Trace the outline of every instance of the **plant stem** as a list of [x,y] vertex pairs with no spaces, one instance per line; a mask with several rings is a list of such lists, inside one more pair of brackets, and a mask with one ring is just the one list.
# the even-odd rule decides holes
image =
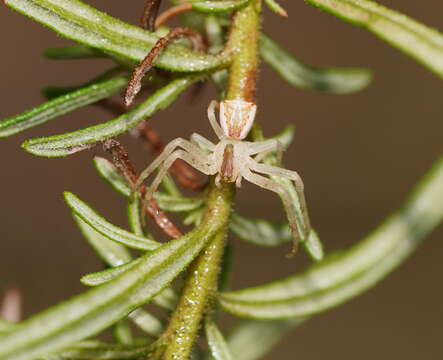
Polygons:
[[261,15],[261,0],[253,0],[248,6],[236,12],[234,16],[227,48],[229,51],[233,52],[232,62],[229,69],[229,80],[226,99],[231,100],[236,99],[253,102],[255,99],[257,74],[259,61],[258,54],[258,48],[259,34]]
[[[155,351],[151,354],[150,359],[175,360],[188,360],[203,317],[211,308],[211,301],[218,290],[218,279],[226,242],[227,232],[234,187],[232,183],[224,183],[218,188],[212,179],[207,202],[206,214],[203,221],[217,221],[222,225],[222,229],[215,236],[190,267],[180,299],[167,328],[160,338]],[[256,78],[258,63],[258,47],[260,20],[261,0],[253,0],[248,6],[236,12],[233,18],[230,35],[226,50],[233,53],[232,62],[229,68],[229,80],[227,92],[227,99],[239,99],[247,101],[254,101],[256,88]]]
[[208,194],[206,211],[203,222],[217,222],[221,229],[214,237],[190,267],[180,299],[167,328],[160,338],[155,351],[150,355],[149,359],[188,360],[203,316],[210,307],[210,301],[216,293],[221,260],[223,255],[234,190],[233,184],[224,183],[218,188],[212,180]]

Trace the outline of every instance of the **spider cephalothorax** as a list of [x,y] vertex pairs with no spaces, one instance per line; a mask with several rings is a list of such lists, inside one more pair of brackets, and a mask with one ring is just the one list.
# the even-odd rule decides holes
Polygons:
[[[182,159],[198,170],[207,175],[216,175],[216,183],[219,187],[221,182],[235,182],[237,187],[241,186],[242,178],[259,186],[277,193],[282,199],[294,239],[294,245],[301,238],[306,238],[310,232],[310,228],[304,195],[303,183],[299,175],[294,171],[262,163],[267,154],[273,151],[281,152],[281,145],[277,140],[273,139],[257,142],[244,141],[253,124],[257,108],[256,104],[240,100],[223,100],[220,105],[220,125],[215,116],[216,101],[212,101],[208,109],[208,115],[210,123],[220,141],[216,145],[199,134],[194,133],[189,140],[178,138],[170,142],[163,151],[142,173],[138,181],[140,185],[157,167],[159,170],[150,187],[146,197],[151,196],[157,189],[169,168],[178,159]],[[294,182],[303,215],[304,229],[298,229],[290,193],[283,185],[263,175],[271,175],[289,179]]]

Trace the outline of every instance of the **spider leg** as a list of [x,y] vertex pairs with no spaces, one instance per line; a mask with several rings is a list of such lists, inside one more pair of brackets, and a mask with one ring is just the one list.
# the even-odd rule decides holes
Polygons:
[[271,165],[255,163],[255,161],[251,161],[251,169],[258,172],[269,175],[274,176],[281,177],[289,179],[293,181],[295,185],[295,189],[300,203],[300,208],[303,216],[303,220],[305,225],[305,234],[308,235],[311,229],[310,221],[304,193],[304,185],[302,180],[299,174],[295,171],[290,170]]
[[291,230],[293,237],[293,248],[290,254],[294,254],[297,250],[299,241],[301,237],[299,232],[295,215],[292,209],[291,202],[291,198],[290,194],[286,188],[282,185],[273,180],[258,174],[252,173],[249,169],[242,172],[243,177],[248,181],[268,190],[272,191],[278,194],[282,200],[288,220]]
[[201,172],[207,175],[211,175],[215,173],[213,166],[210,164],[209,157],[205,154],[197,152],[178,149],[169,154],[159,169],[157,174],[149,188],[146,194],[145,198],[149,199],[156,190],[167,173],[168,170],[177,159],[180,159],[186,162]]
[[212,152],[215,150],[216,145],[204,137],[196,133],[193,133],[190,138],[191,142],[192,143],[198,146],[203,150],[206,150]]
[[166,146],[162,152],[148,167],[143,170],[138,179],[135,186],[137,188],[143,183],[145,179],[149,177],[153,171],[171,155],[178,146],[184,149],[189,152],[192,152],[200,156],[207,156],[199,147],[187,140],[182,138],[178,138],[173,140]]
[[250,151],[250,155],[259,154],[255,158],[256,162],[261,162],[266,156],[272,152],[276,151],[278,161],[281,161],[282,156],[283,152],[283,146],[278,140],[274,139],[270,139],[268,140],[252,143],[249,145]]
[[225,138],[223,130],[217,121],[215,113],[215,109],[218,104],[214,99],[210,104],[207,111],[208,113],[208,118],[211,125],[211,126],[219,139]]

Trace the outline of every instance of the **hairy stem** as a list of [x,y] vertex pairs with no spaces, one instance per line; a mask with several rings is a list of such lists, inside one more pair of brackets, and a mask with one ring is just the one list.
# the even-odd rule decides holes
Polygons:
[[228,88],[226,94],[226,99],[231,100],[236,99],[253,102],[255,99],[257,74],[259,61],[258,54],[258,48],[259,34],[261,15],[261,0],[253,0],[248,6],[236,12],[234,16],[228,43],[227,50],[233,52],[232,62],[229,69],[229,77]]
[[214,237],[190,267],[179,302],[170,320],[168,327],[159,339],[156,349],[148,359],[185,360],[189,358],[203,316],[210,308],[211,300],[217,291],[218,277],[220,270],[220,266],[225,246],[225,242],[234,189],[232,184],[224,183],[220,188],[215,186],[212,180],[209,191],[206,211],[203,222],[214,221],[219,222],[221,229]]
[[[203,316],[211,310],[211,301],[218,288],[218,277],[226,243],[226,238],[234,187],[232,183],[222,183],[220,187],[216,187],[212,178],[207,203],[207,211],[203,221],[210,217],[215,217],[223,222],[223,228],[212,240],[190,267],[180,299],[167,328],[159,340],[157,349],[151,354],[150,359],[175,360],[185,360],[189,359]],[[226,51],[233,51],[233,60],[229,68],[229,82],[227,92],[227,99],[239,99],[247,101],[253,101],[255,96],[258,59],[258,45],[260,20],[261,0],[253,0],[248,6],[238,11],[234,15],[231,27],[231,32]]]

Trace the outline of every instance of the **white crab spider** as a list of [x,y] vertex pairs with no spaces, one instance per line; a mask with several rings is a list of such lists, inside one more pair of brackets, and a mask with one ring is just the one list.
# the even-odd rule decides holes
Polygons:
[[[158,172],[147,192],[147,198],[151,197],[158,187],[172,164],[178,159],[183,160],[206,175],[216,175],[216,183],[219,187],[221,182],[235,182],[237,187],[240,187],[243,178],[248,181],[278,194],[282,199],[293,236],[294,240],[294,251],[300,237],[306,239],[310,231],[310,227],[304,195],[303,183],[297,172],[274,166],[260,163],[269,152],[274,151],[280,152],[281,145],[277,140],[273,139],[257,142],[242,141],[249,132],[253,124],[257,108],[256,104],[240,100],[223,100],[220,105],[220,124],[216,121],[215,110],[217,101],[212,101],[208,109],[208,117],[211,125],[220,141],[216,145],[199,134],[194,133],[189,140],[178,138],[170,142],[159,156],[142,172],[136,185],[137,187],[159,167]],[[291,205],[291,196],[287,189],[279,183],[262,175],[271,175],[289,179],[294,182],[303,216],[304,225],[303,233],[299,233],[295,214]]]

